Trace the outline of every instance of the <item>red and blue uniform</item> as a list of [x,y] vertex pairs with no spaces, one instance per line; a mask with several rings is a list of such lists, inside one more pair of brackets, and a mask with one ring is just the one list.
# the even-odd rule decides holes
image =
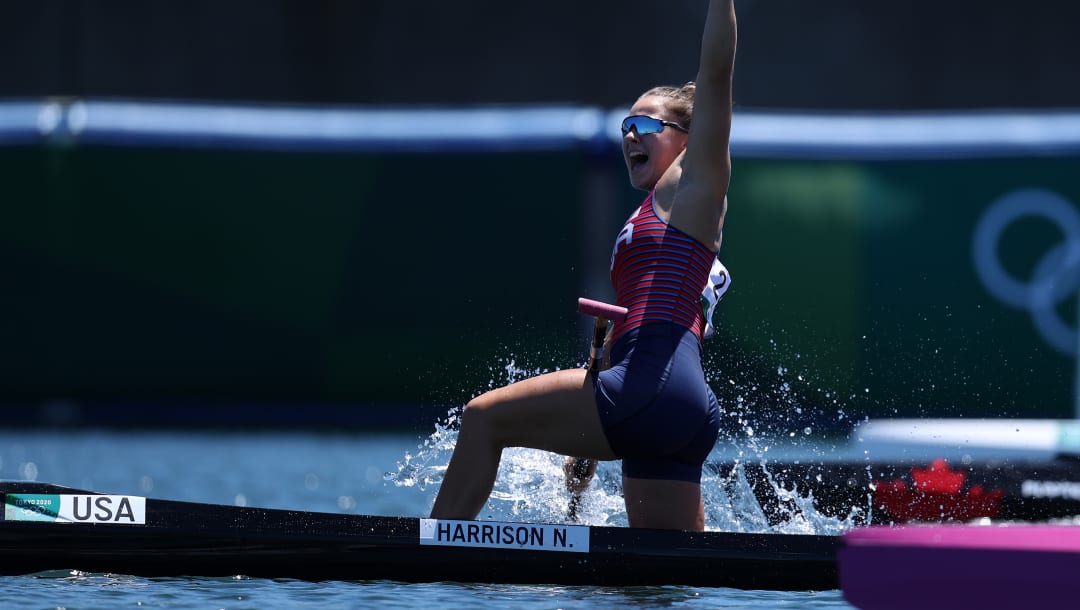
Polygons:
[[623,461],[623,474],[628,477],[700,481],[702,465],[715,443],[721,426],[718,401],[706,382],[701,363],[701,342],[706,328],[701,299],[716,257],[706,246],[660,219],[654,210],[652,192],[619,232],[612,255],[611,273],[617,304],[628,309],[627,319],[614,327],[610,340],[612,367],[598,374],[595,386],[598,409],[610,447]]
[[625,332],[650,322],[670,322],[683,325],[702,338],[705,326],[700,299],[715,257],[714,253],[699,242],[663,221],[655,212],[653,204],[654,194],[650,193],[641,206],[629,219],[617,237],[612,256],[611,280],[616,292],[616,303],[628,309],[627,319],[615,328],[610,339],[613,343]]

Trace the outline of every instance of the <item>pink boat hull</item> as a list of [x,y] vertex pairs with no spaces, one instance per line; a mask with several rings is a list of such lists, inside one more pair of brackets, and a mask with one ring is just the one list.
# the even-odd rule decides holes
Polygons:
[[893,526],[859,528],[843,535],[844,543],[838,553],[840,585],[846,601],[863,610],[889,610],[978,609],[1042,607],[1075,607],[1080,599],[1080,527],[1043,525],[977,526],[959,525]]

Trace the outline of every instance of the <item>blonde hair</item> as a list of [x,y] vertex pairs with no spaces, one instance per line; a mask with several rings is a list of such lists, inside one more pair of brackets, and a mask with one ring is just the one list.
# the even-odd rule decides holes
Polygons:
[[665,108],[675,117],[675,122],[689,130],[691,123],[696,86],[695,82],[691,81],[678,87],[670,86],[656,86],[644,93],[639,97],[654,96],[666,98]]

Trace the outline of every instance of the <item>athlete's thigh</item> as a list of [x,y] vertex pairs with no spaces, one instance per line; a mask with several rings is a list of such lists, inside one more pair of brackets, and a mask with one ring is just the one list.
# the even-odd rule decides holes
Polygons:
[[681,480],[651,479],[636,478],[623,476],[623,491],[630,527],[690,530],[699,531],[704,529],[704,511],[700,484]]
[[584,369],[571,369],[537,376],[488,392],[470,402],[469,408],[484,410],[503,445],[532,447],[582,457],[614,459],[614,455],[607,442],[596,407],[593,383]]

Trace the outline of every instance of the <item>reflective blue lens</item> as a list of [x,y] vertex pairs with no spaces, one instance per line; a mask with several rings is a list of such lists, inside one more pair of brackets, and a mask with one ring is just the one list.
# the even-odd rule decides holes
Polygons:
[[639,136],[654,133],[658,133],[662,131],[664,127],[664,123],[659,119],[647,116],[639,115],[626,117],[622,122],[621,130],[624,137],[631,129],[635,129]]

